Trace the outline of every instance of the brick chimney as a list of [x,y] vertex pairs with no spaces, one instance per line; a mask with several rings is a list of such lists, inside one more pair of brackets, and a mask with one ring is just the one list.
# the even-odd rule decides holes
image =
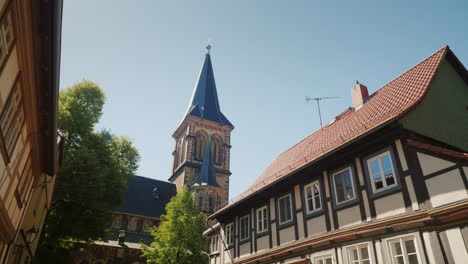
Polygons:
[[353,107],[356,109],[360,107],[364,104],[368,97],[368,90],[366,86],[362,84],[361,84],[357,81],[356,80],[356,84],[351,90],[351,94],[353,103]]

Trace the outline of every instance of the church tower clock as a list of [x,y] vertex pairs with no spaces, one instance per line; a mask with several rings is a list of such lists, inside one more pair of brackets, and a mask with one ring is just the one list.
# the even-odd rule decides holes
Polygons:
[[205,59],[186,114],[173,135],[175,142],[175,149],[173,153],[173,164],[172,175],[168,180],[176,185],[179,190],[185,185],[194,193],[194,198],[200,210],[205,213],[212,213],[220,206],[228,202],[229,192],[230,160],[230,135],[234,127],[221,111],[218,99],[210,53],[211,48],[208,44]]

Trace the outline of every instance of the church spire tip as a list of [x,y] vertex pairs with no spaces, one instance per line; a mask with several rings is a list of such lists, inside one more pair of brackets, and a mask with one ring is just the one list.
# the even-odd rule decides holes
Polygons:
[[208,56],[210,53],[211,48],[212,48],[210,44],[209,43],[206,47],[207,51]]

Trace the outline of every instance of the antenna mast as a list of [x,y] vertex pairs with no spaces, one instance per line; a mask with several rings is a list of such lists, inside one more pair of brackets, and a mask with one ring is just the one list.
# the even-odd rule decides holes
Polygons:
[[322,122],[321,112],[320,109],[320,105],[319,101],[329,99],[335,99],[340,97],[316,97],[312,98],[307,96],[305,99],[306,99],[306,102],[310,102],[312,100],[316,101],[317,103],[318,110],[320,122],[321,129],[323,127]]

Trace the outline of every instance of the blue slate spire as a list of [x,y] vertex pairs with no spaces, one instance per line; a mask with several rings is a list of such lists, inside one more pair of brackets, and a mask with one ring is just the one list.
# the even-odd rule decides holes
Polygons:
[[214,163],[213,156],[211,148],[211,135],[208,136],[208,141],[206,147],[203,161],[199,176],[195,182],[193,186],[208,185],[212,186],[221,187],[217,184],[216,180],[216,177]]
[[212,46],[208,45],[204,63],[201,71],[186,115],[190,115],[215,122],[232,127],[233,127],[232,123],[223,115],[220,109],[217,93],[213,70],[210,55],[210,50]]

